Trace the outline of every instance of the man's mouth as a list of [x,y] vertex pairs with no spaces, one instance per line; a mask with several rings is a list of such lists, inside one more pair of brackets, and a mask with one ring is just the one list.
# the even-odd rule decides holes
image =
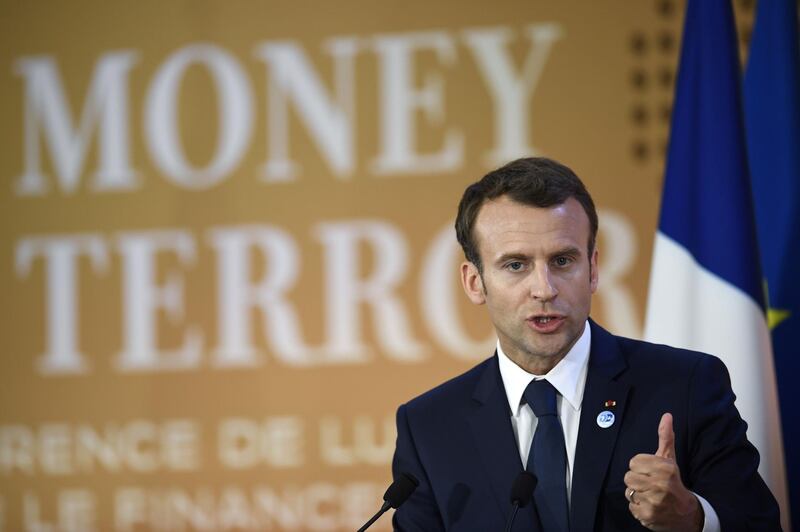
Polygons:
[[543,333],[555,332],[565,320],[564,316],[556,315],[540,315],[531,317],[527,321],[531,324],[532,328],[538,332],[545,332]]

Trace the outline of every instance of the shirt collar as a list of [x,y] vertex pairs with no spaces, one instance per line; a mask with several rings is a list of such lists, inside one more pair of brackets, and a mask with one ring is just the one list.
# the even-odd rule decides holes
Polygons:
[[543,376],[538,376],[527,372],[511,360],[503,351],[498,341],[497,348],[499,368],[512,415],[518,415],[523,393],[530,382],[535,379],[544,379],[552,384],[574,410],[580,411],[585,384],[591,341],[591,330],[587,320],[582,334],[567,354],[556,366]]

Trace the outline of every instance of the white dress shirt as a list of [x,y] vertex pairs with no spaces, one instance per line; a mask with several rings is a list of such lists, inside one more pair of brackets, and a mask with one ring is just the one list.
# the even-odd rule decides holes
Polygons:
[[571,493],[571,479],[574,463],[583,394],[586,380],[591,339],[588,321],[582,335],[563,359],[549,372],[543,376],[537,376],[527,372],[506,356],[498,342],[497,346],[499,367],[511,411],[511,422],[517,441],[522,465],[525,467],[534,434],[538,421],[532,410],[522,396],[529,383],[533,380],[543,379],[548,381],[558,392],[556,405],[564,436],[567,453],[567,470],[566,486],[569,500]]
[[[556,408],[564,433],[567,457],[566,485],[569,502],[571,498],[571,479],[574,466],[582,401],[586,382],[591,341],[591,330],[587,320],[583,333],[563,359],[545,375],[535,375],[527,372],[511,360],[503,351],[498,341],[497,348],[499,369],[509,404],[513,430],[516,437],[522,466],[526,465],[533,437],[538,421],[531,408],[523,399],[523,392],[532,380],[546,379],[558,392]],[[705,513],[703,532],[720,532],[720,525],[718,516],[709,503],[699,495],[695,494]],[[657,435],[654,431],[654,447],[658,445]]]

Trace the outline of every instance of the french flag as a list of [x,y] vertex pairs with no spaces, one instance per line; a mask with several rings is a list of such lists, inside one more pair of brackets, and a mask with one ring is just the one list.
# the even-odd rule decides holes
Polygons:
[[781,506],[783,525],[788,530],[786,479],[774,367],[759,258],[741,99],[741,79],[734,21],[730,0],[690,0],[687,6],[658,231],[655,239],[644,335],[647,340],[715,354],[724,361],[730,372],[737,408],[748,425],[748,437],[761,453],[760,471]]

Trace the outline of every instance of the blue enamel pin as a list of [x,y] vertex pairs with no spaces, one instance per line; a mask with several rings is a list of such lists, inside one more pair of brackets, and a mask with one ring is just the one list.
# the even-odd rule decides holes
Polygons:
[[596,421],[598,426],[604,429],[612,426],[615,420],[615,415],[611,411],[605,410],[600,413],[597,417]]

